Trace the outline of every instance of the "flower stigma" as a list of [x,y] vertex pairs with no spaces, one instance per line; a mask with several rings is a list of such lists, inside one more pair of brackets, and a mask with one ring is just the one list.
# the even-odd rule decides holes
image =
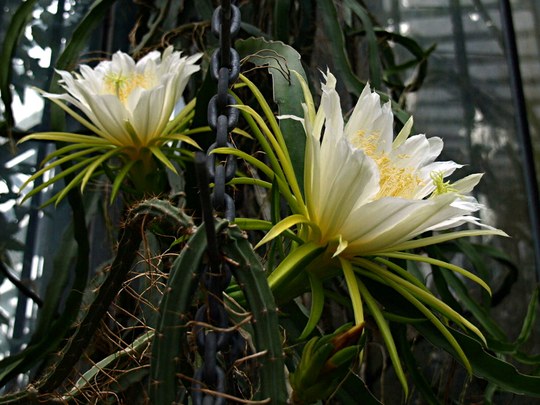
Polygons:
[[451,185],[450,181],[444,181],[444,173],[437,171],[431,172],[430,176],[433,181],[434,187],[435,185],[435,190],[433,191],[431,196],[435,196],[457,191],[456,188]]

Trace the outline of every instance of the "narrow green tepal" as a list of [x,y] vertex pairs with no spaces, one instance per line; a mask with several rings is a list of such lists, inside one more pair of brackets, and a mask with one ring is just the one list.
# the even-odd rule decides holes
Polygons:
[[[298,80],[292,71],[296,71],[307,81],[306,75],[301,62],[301,56],[294,48],[279,41],[269,41],[262,38],[250,38],[245,40],[237,40],[235,45],[241,57],[258,66],[267,66],[273,81],[273,98],[278,107],[279,115],[291,115],[303,117],[304,113],[302,107],[304,101],[302,89]],[[290,119],[281,119],[280,128],[283,134],[299,185],[303,190],[303,182],[305,139],[305,133],[300,122]]]

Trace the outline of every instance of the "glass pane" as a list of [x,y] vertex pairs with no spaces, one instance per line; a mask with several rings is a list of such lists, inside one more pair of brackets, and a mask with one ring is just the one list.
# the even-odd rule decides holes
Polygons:
[[[420,90],[407,98],[407,109],[414,115],[416,131],[444,139],[446,158],[467,164],[460,172],[485,172],[478,189],[478,199],[488,207],[482,213],[483,221],[506,231],[511,238],[495,238],[489,242],[508,254],[519,267],[518,278],[511,291],[492,311],[510,338],[514,339],[519,332],[536,279],[533,243],[524,178],[520,142],[516,130],[515,111],[511,91],[508,67],[504,49],[498,0],[450,0],[446,2],[435,0],[387,0],[380,14],[381,21],[395,31],[414,38],[425,48],[437,44],[429,60],[428,75]],[[539,112],[540,78],[540,3],[532,0],[511,2],[520,58],[521,69],[527,101],[529,124],[537,148],[540,134]],[[493,277],[492,285],[495,292],[506,278],[507,270],[495,266],[487,266]]]

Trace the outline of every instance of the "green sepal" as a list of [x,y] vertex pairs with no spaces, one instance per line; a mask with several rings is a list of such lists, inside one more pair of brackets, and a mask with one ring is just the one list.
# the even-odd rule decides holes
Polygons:
[[319,321],[321,317],[324,305],[325,298],[323,285],[321,280],[316,276],[308,273],[311,289],[311,304],[309,320],[301,334],[301,336],[297,339],[302,340],[307,338],[315,328]]

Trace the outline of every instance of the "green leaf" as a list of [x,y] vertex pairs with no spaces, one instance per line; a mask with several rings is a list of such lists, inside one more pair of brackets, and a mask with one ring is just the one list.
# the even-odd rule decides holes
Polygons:
[[122,169],[118,172],[114,178],[113,186],[112,187],[110,200],[110,204],[112,204],[117,195],[124,180],[133,166],[138,161],[131,160],[123,165]]
[[382,89],[382,74],[379,59],[379,47],[378,42],[370,16],[366,9],[357,2],[353,0],[345,0],[346,6],[351,8],[352,11],[361,19],[366,35],[368,50],[368,57],[370,76],[370,81],[376,89]]
[[97,168],[103,163],[115,155],[119,154],[119,149],[113,149],[103,154],[98,157],[83,170],[85,174],[81,182],[81,192],[83,191],[91,177]]
[[[278,107],[279,115],[291,115],[302,117],[303,113],[302,104],[304,100],[302,91],[297,78],[290,71],[296,71],[306,80],[306,75],[302,66],[300,54],[291,47],[281,42],[269,41],[262,38],[251,38],[236,41],[236,48],[242,58],[249,57],[249,61],[258,66],[268,66],[269,71],[272,76],[274,100]],[[284,119],[279,124],[284,137],[298,183],[302,189],[303,182],[305,137],[301,123],[290,119]]]
[[336,76],[340,78],[344,83],[348,91],[352,93],[356,96],[360,95],[364,85],[357,77],[354,73],[347,55],[345,41],[340,23],[337,14],[336,8],[333,0],[317,0],[318,14],[322,16],[323,26],[329,41],[333,45],[328,48],[332,56],[336,71]]
[[362,300],[362,293],[352,266],[349,261],[340,257],[339,259],[341,264],[343,273],[346,283],[353,310],[356,325],[361,325],[365,322],[364,316]]
[[505,253],[491,246],[477,244],[473,244],[473,247],[481,253],[489,258],[494,260],[505,266],[505,267],[508,272],[504,278],[497,291],[494,292],[491,298],[491,306],[497,306],[510,292],[514,283],[516,282],[521,269]]
[[[481,254],[468,239],[461,239],[451,242],[457,247],[457,251],[463,253],[472,265],[476,273],[484,280],[489,280],[492,278],[491,269],[488,269],[488,264],[484,255]],[[485,307],[488,307],[492,296],[482,292],[482,301]],[[444,246],[439,248],[435,246],[435,251],[439,251],[443,258]]]
[[172,163],[165,155],[159,147],[155,146],[153,146],[149,147],[149,149],[156,158],[160,161],[168,168],[177,175],[177,171],[176,169]]
[[[94,158],[90,158],[69,167],[66,165],[70,162],[65,162],[61,165],[65,168],[54,176],[47,181],[34,188],[23,197],[23,202],[34,195],[38,193],[45,188],[59,180],[65,177],[70,175],[74,172],[83,167],[89,164]],[[53,201],[49,200],[50,201],[41,205],[44,206]],[[66,184],[71,178],[69,177],[66,180]],[[63,190],[61,189],[57,195]]]
[[487,291],[491,294],[491,290],[487,283],[479,277],[472,273],[460,267],[447,262],[443,260],[436,259],[431,257],[427,257],[422,255],[402,252],[398,252],[396,253],[385,253],[386,256],[391,257],[408,260],[411,260],[428,263],[432,265],[450,270],[460,274],[465,277],[468,278],[481,286]]
[[448,285],[449,285],[465,308],[470,311],[483,328],[493,337],[502,342],[507,342],[508,338],[502,330],[490,316],[488,312],[477,303],[473,299],[469,294],[468,290],[464,283],[454,274],[447,270],[440,268],[442,274]]
[[[256,230],[267,231],[271,230],[274,225],[269,221],[262,220],[251,218],[236,218],[233,223],[237,225],[243,230]],[[284,236],[293,240],[301,244],[304,242],[299,237],[290,230],[283,231]]]
[[291,296],[295,297],[305,291],[296,291],[293,281],[305,272],[305,268],[319,256],[323,252],[325,248],[311,242],[302,245],[291,252],[286,257],[272,273],[268,277],[269,286],[270,285],[278,303],[284,302],[283,297],[287,297]]
[[365,383],[359,376],[351,372],[346,377],[335,394],[335,396],[341,400],[343,404],[352,404],[373,405],[382,405],[382,403],[370,392]]
[[[449,327],[447,327],[465,353],[472,367],[473,374],[478,377],[482,378],[498,386],[501,390],[511,392],[520,395],[525,395],[538,398],[540,395],[540,377],[522,374],[512,365],[486,352],[482,344],[475,339]],[[434,330],[433,326],[427,323],[414,324],[416,329],[432,343],[437,347],[443,348],[459,360],[455,352],[447,340]]]
[[219,147],[212,150],[211,154],[229,154],[240,158],[244,160],[265,174],[268,178],[273,179],[275,175],[271,168],[258,159],[254,157],[250,154],[235,148],[225,147]]
[[226,184],[231,185],[238,185],[242,184],[247,185],[251,185],[258,186],[263,188],[270,189],[272,188],[272,183],[262,180],[256,178],[248,177],[236,177]]
[[518,347],[525,343],[529,338],[532,332],[535,323],[537,310],[538,306],[540,287],[536,287],[529,303],[527,313],[525,318],[523,324],[521,331],[518,337],[515,342],[516,347]]
[[[63,158],[58,159],[39,170],[31,176],[21,185],[20,190],[24,189],[29,183],[34,181],[45,173],[66,162],[77,159],[78,160],[85,155],[98,151],[102,149],[102,147],[88,147],[81,151],[68,155],[61,157]],[[53,183],[53,182],[46,181],[46,186],[40,185],[41,189]],[[85,158],[80,163],[84,162],[89,158]],[[78,167],[85,166],[83,165]],[[59,180],[60,178],[56,179]]]
[[[460,314],[453,310],[450,306],[433,295],[431,292],[419,287],[379,266],[366,259],[357,258],[353,261],[364,269],[355,269],[365,276],[372,278],[393,288],[419,309],[426,317],[434,322],[440,323],[437,317],[434,316],[432,312],[423,306],[419,306],[416,301],[418,300],[430,306],[439,312],[445,317],[455,322],[463,328],[474,332],[481,340],[485,342],[485,338],[478,328]],[[443,327],[440,329],[443,334],[447,334]]]
[[409,250],[441,243],[466,237],[494,235],[503,236],[508,236],[505,232],[495,229],[494,230],[488,229],[478,229],[474,230],[454,231],[417,239],[410,240],[394,246],[385,251],[373,252],[373,254],[383,256],[387,253]]
[[456,311],[460,313],[463,313],[462,305],[458,302],[450,290],[448,285],[441,271],[432,271],[431,274],[433,278],[434,283],[438,293],[442,300],[446,303]]
[[275,0],[274,5],[274,11],[273,22],[272,20],[274,39],[288,43],[290,29],[289,26],[291,2],[290,0]]
[[305,224],[310,227],[316,232],[320,232],[318,225],[308,220],[305,216],[297,214],[293,214],[285,218],[272,227],[272,228],[258,243],[255,248],[257,248],[270,241],[292,227],[299,224]]
[[411,343],[408,342],[406,334],[406,327],[401,326],[395,330],[397,330],[397,341],[401,357],[416,387],[428,405],[441,405],[429,382],[420,370],[421,366],[415,359],[411,349]]
[[98,137],[90,135],[82,135],[73,133],[61,132],[45,132],[43,133],[35,133],[24,137],[18,142],[25,142],[29,140],[36,140],[53,141],[74,143],[75,142],[84,144],[90,146],[108,146],[113,147],[108,140]]
[[5,34],[4,41],[0,55],[0,94],[5,107],[4,116],[7,122],[8,132],[14,124],[13,112],[11,107],[12,101],[11,88],[10,90],[12,67],[12,59],[19,40],[32,13],[36,0],[27,0],[21,4],[13,16]]
[[385,343],[385,345],[391,360],[394,367],[394,370],[403,389],[406,397],[407,397],[409,391],[406,376],[405,376],[393,337],[387,321],[384,318],[381,311],[378,306],[378,304],[361,280],[357,280],[359,290],[377,325]]
[[389,76],[398,71],[412,67],[417,66],[416,74],[405,87],[404,90],[410,92],[418,90],[423,83],[427,74],[428,62],[428,57],[435,49],[436,45],[432,45],[426,50],[422,49],[420,45],[412,38],[384,30],[377,27],[374,30],[378,38],[385,40],[389,40],[400,45],[412,54],[416,58],[412,61],[400,65],[388,67],[385,71],[385,75]]
[[[267,155],[273,169],[277,176],[285,180],[288,187],[280,188],[285,197],[292,192],[298,204],[298,208],[304,207],[300,184],[295,173],[295,167],[290,155],[287,143],[279,126],[273,111],[264,97],[256,85],[243,75],[240,75],[240,80],[246,84],[253,94],[262,110],[266,120],[252,108],[240,102],[236,107],[241,110],[244,116],[247,120],[262,148]],[[269,149],[268,141],[272,145]],[[266,123],[270,124],[270,129]],[[293,202],[292,207],[296,207]]]

